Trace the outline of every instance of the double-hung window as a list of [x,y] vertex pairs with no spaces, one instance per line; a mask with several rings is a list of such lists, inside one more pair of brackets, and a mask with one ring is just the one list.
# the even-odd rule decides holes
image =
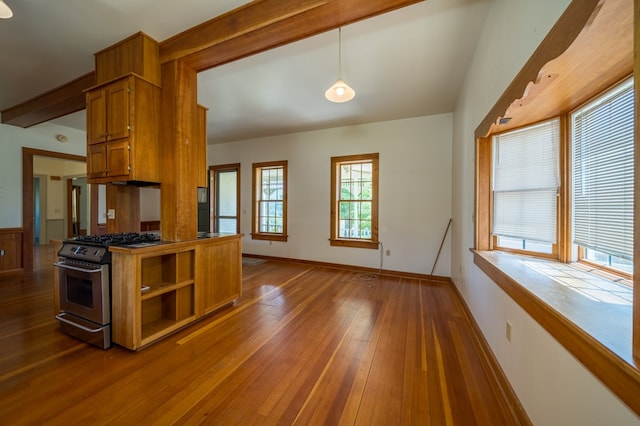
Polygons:
[[559,170],[559,153],[560,127],[559,120],[557,119],[494,136],[493,145],[494,158],[493,170],[493,221],[492,232],[494,239],[494,246],[507,250],[530,251],[552,255],[556,253],[557,229],[557,199],[560,181]]
[[629,80],[571,114],[572,136],[573,200],[573,242],[578,248],[579,258],[630,274],[632,273],[634,220],[634,103],[633,80]]
[[378,167],[379,153],[337,157],[331,157],[331,245],[353,247],[378,249]]
[[254,207],[252,211],[252,239],[279,241],[287,241],[287,161],[279,161],[275,162],[253,163],[253,193]]

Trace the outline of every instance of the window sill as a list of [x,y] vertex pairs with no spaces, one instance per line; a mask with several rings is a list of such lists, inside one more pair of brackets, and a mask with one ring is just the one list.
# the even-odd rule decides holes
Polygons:
[[250,237],[254,240],[261,240],[274,241],[287,242],[288,238],[288,236],[287,235],[279,234],[257,233],[252,233]]
[[471,249],[474,254],[474,263],[589,370],[636,413],[640,415],[640,363],[632,357],[632,290],[621,285],[575,267],[555,261],[494,251],[480,251]]
[[371,249],[378,249],[379,244],[377,241],[363,240],[358,240],[352,239],[354,240],[344,239],[330,239],[330,245],[332,246],[349,247]]

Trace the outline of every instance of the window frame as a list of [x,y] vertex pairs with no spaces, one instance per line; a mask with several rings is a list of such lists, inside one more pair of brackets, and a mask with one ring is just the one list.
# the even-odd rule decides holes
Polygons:
[[[583,259],[581,247],[574,248],[572,240],[572,149],[571,118],[572,114],[611,92],[627,82],[633,75],[628,75],[597,93],[578,106],[561,114],[504,131],[487,135],[476,140],[476,198],[475,209],[476,225],[475,246],[476,250],[495,250],[557,260],[564,263],[577,262],[587,264],[600,271],[613,274],[624,279],[629,279],[631,275],[624,271],[612,268]],[[554,119],[560,119],[560,144],[559,148],[560,184],[558,191],[557,222],[557,242],[551,254],[500,247],[497,243],[497,237],[492,234],[493,212],[493,193],[492,189],[493,175],[493,138],[497,135],[536,125]]]
[[[527,124],[516,128],[494,133],[488,136],[486,143],[490,146],[481,149],[488,149],[489,161],[489,189],[490,204],[488,205],[489,211],[489,231],[490,249],[519,254],[530,255],[538,257],[553,259],[558,259],[560,255],[559,249],[564,245],[561,240],[565,226],[568,221],[562,219],[566,211],[566,206],[562,201],[563,194],[566,194],[566,181],[563,176],[567,172],[566,155],[567,143],[566,132],[567,120],[566,115],[563,115]],[[558,119],[559,136],[558,156],[559,174],[559,185],[557,191],[558,195],[556,205],[556,243],[551,244],[551,253],[546,253],[532,250],[511,248],[500,246],[498,242],[500,236],[493,234],[493,218],[494,200],[493,195],[494,163],[494,140],[496,136],[502,135],[550,122]]]
[[[252,168],[252,230],[251,235],[252,239],[257,240],[280,241],[285,243],[288,239],[287,228],[288,216],[287,218],[288,178],[288,160],[277,161],[253,163]],[[283,222],[282,233],[264,232],[260,231],[259,223],[261,218],[259,204],[263,200],[258,198],[261,193],[260,189],[261,183],[261,173],[263,169],[269,169],[272,168],[282,168],[283,176],[283,190],[282,205],[282,216]]]
[[[379,245],[379,213],[378,204],[379,182],[379,153],[363,154],[331,157],[331,178],[330,237],[330,246],[351,247],[356,248],[377,249]],[[342,164],[357,164],[360,163],[371,163],[372,167],[371,227],[371,239],[359,239],[339,237],[339,210],[338,206],[339,202],[340,175],[339,171]]]
[[[568,163],[567,175],[567,180],[572,183],[573,173],[572,167],[573,147],[574,142],[571,128],[573,115],[587,107],[593,103],[607,99],[624,90],[623,86],[630,84],[634,93],[637,93],[635,86],[636,82],[633,75],[628,75],[619,81],[599,92],[580,105],[565,114],[567,125],[566,144]],[[571,234],[568,234],[566,242],[571,251],[569,261],[575,261],[593,267],[593,268],[619,277],[628,280],[632,280],[633,274],[625,271],[596,262],[591,261],[586,258],[585,254],[587,247],[574,243]],[[570,204],[573,197],[573,187],[569,187],[567,195]],[[637,115],[638,102],[634,99],[634,120]],[[633,161],[637,163],[638,157],[637,152]],[[573,251],[573,245],[576,245],[576,252]],[[638,166],[634,164],[634,168],[637,172]],[[569,211],[568,216],[571,224],[570,212]],[[637,201],[637,195],[633,196]],[[637,231],[633,230],[636,236]],[[635,134],[637,134],[637,130],[634,130]],[[636,140],[633,144],[637,144]]]

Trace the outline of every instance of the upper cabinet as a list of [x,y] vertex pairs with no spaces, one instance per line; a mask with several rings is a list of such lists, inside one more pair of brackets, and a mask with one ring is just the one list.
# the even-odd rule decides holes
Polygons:
[[89,183],[102,183],[120,181],[160,182],[158,146],[161,91],[159,87],[135,74],[130,74],[90,89],[86,94],[87,106],[87,162]]
[[89,183],[101,183],[131,181],[154,183],[160,183],[159,162],[159,129],[161,101],[159,51],[159,44],[141,31],[95,54],[97,85],[86,92],[87,136],[87,171]]

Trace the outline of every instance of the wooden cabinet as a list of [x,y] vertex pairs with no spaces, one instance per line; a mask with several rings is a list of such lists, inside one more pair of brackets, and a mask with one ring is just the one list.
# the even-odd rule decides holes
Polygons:
[[112,325],[114,342],[134,350],[146,345],[185,325],[195,319],[195,300],[194,296],[195,274],[195,249],[185,248],[178,251],[171,250],[139,255],[129,255],[113,252],[112,289]]
[[104,183],[118,181],[160,182],[159,149],[158,143],[160,108],[160,88],[134,74],[130,74],[123,77],[92,88],[86,93],[87,113],[87,174],[89,183]]
[[196,252],[197,260],[197,281],[199,296],[199,314],[204,315],[232,302],[240,296],[241,290],[240,282],[242,273],[240,239],[229,241],[219,240],[197,246]]
[[112,333],[114,342],[129,349],[137,350],[189,324],[202,316],[231,303],[241,295],[241,234],[216,238],[210,238],[188,242],[168,243],[142,248],[111,247],[112,257]]

